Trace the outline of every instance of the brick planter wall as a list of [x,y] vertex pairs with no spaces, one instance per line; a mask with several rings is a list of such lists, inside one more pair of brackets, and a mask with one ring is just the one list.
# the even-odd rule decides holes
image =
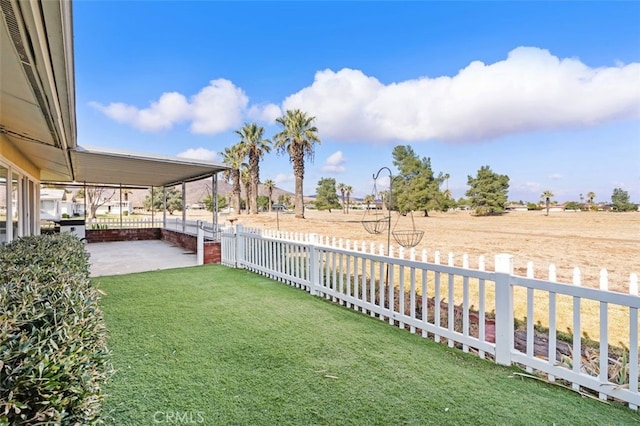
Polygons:
[[85,231],[87,242],[91,243],[98,242],[131,241],[144,240],[157,240],[161,239],[161,228],[141,228],[139,229],[88,229]]
[[[179,246],[187,250],[197,253],[197,237],[192,235],[185,234],[174,231],[162,229],[162,240],[163,240]],[[204,264],[217,263],[217,264],[221,263],[221,243],[217,241],[204,241]]]
[[204,264],[208,264],[212,263],[219,264],[221,263],[221,242],[211,241],[204,241]]
[[161,239],[170,243],[181,247],[196,254],[197,250],[197,238],[194,236],[173,231],[164,229],[161,229]]

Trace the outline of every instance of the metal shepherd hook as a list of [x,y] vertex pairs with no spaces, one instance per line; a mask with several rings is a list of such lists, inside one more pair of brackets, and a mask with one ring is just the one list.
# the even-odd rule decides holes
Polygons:
[[[373,176],[374,182],[376,182],[380,174],[383,170],[387,170],[389,174],[389,193],[387,206],[388,214],[388,223],[387,232],[388,236],[387,241],[387,256],[389,256],[390,252],[391,225],[391,216],[392,196],[392,192],[393,176],[391,171],[388,167],[384,166],[384,167],[380,168],[377,173]],[[383,208],[384,206],[384,199],[383,201]]]

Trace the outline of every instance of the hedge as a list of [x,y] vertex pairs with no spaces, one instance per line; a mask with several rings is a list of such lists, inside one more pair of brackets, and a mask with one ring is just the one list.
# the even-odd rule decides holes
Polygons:
[[106,328],[99,304],[99,292],[92,286],[89,276],[89,256],[82,243],[70,233],[23,237],[0,248],[0,423],[21,425],[32,424],[55,424],[68,425],[101,423],[100,411],[104,397],[100,387],[112,373],[109,350],[106,345]]

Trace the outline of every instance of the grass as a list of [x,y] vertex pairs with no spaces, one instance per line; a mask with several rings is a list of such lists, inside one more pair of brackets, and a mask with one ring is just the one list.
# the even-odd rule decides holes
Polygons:
[[607,405],[555,386],[514,375],[516,368],[505,368],[397,329],[381,321],[335,305],[301,291],[248,272],[215,265],[97,278],[96,285],[107,293],[101,301],[110,334],[109,342],[117,372],[105,389],[109,395],[104,410],[111,425],[136,425],[175,421],[205,424],[293,424],[335,425],[344,424],[485,424],[534,425],[553,424],[640,424],[640,415],[618,404]]

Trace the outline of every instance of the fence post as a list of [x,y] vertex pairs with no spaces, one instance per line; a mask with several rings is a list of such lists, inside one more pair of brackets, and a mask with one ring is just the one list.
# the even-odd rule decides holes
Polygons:
[[197,265],[204,265],[204,230],[202,225],[202,221],[197,221]]
[[235,238],[236,242],[235,247],[236,252],[235,255],[235,268],[243,267],[244,263],[244,238],[240,236],[244,227],[240,224],[235,225]]
[[495,337],[496,363],[503,365],[511,365],[511,352],[514,342],[513,291],[510,281],[510,276],[513,275],[513,256],[509,254],[499,254],[495,256]]
[[308,250],[309,248],[309,274],[310,282],[309,291],[311,295],[319,295],[318,287],[320,282],[319,278],[320,272],[319,262],[320,258],[318,251],[319,251],[318,244],[318,238],[317,234],[310,234],[309,237]]

